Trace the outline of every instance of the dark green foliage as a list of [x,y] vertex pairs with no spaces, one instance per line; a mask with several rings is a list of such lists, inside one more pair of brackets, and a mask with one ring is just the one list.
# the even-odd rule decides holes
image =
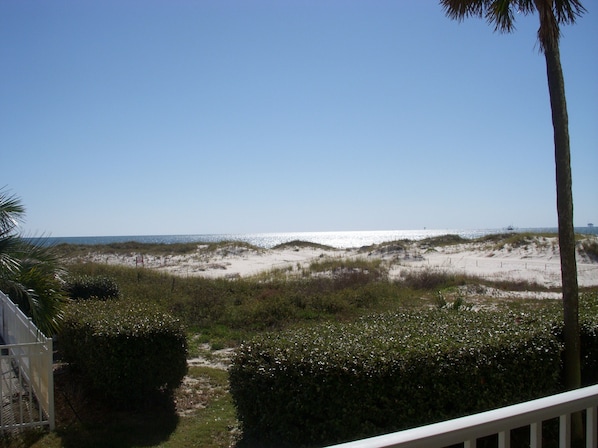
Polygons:
[[[561,351],[559,306],[532,313],[511,313],[434,310],[412,313],[388,314],[364,318],[353,324],[328,324],[311,328],[258,337],[240,347],[230,372],[231,390],[246,437],[264,445],[309,446],[359,438],[429,423],[532,399],[561,390]],[[598,327],[595,316],[593,321],[584,318],[584,333],[593,343],[586,342],[586,373],[596,362],[596,333]]]
[[580,333],[582,386],[598,383],[598,292],[581,295],[580,300]]
[[62,317],[62,307],[64,298],[60,290],[60,278],[65,274],[53,245],[48,245],[43,238],[24,238],[19,231],[19,223],[24,219],[25,209],[18,197],[10,194],[3,186],[0,190],[0,290],[9,296],[45,335],[53,336],[60,326]]
[[63,288],[68,297],[75,300],[100,299],[100,300],[117,299],[120,297],[120,291],[117,283],[112,278],[104,276],[94,276],[82,275],[69,278]]
[[589,258],[594,261],[598,261],[598,240],[587,240],[583,242],[582,243],[581,248],[581,252],[584,253]]
[[113,403],[130,405],[143,398],[149,393],[162,390],[171,391],[179,385],[186,372],[186,360],[187,348],[185,334],[178,320],[151,305],[117,301],[99,301],[92,300],[71,304],[66,311],[63,329],[59,336],[59,345],[65,358],[72,366],[80,371],[89,382],[90,386],[102,396]]

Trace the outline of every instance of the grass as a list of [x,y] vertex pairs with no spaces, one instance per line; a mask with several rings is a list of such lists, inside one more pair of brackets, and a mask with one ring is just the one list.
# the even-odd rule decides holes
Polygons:
[[[366,314],[420,307],[439,306],[441,296],[445,306],[469,306],[468,298],[459,296],[458,288],[462,285],[486,285],[508,290],[545,290],[538,285],[506,282],[497,283],[477,278],[424,269],[399,281],[389,281],[386,275],[389,266],[383,262],[362,257],[350,260],[331,257],[323,257],[308,266],[271,272],[247,279],[208,279],[197,277],[184,278],[147,269],[100,264],[76,262],[68,266],[71,275],[102,275],[114,279],[120,287],[122,300],[155,302],[180,318],[189,330],[189,357],[202,356],[209,359],[212,353],[206,347],[216,349],[236,346],[243,340],[259,332],[306,326],[323,321],[349,321]],[[56,373],[57,430],[51,433],[30,432],[19,438],[4,440],[0,446],[19,447],[146,447],[179,448],[195,446],[221,448],[243,446],[233,404],[228,391],[228,377],[226,371],[208,367],[191,367],[187,381],[177,390],[174,397],[158,397],[148,402],[143,411],[127,411],[103,408],[65,368]],[[119,245],[93,246],[92,250],[104,253],[139,253],[157,255],[194,252],[198,250],[198,244],[160,245],[143,245],[125,243]],[[548,302],[535,300],[497,301],[491,298],[482,298],[489,305],[504,306],[517,311],[544,306]],[[64,247],[60,248],[65,257],[76,259],[90,250],[89,246]],[[490,244],[513,244],[513,234],[480,238]],[[462,239],[447,237],[421,242],[430,246],[463,243]],[[208,245],[203,250],[226,250],[237,242]],[[389,247],[394,251],[408,242],[392,242],[375,248]],[[300,242],[291,242],[288,247],[301,247]],[[260,250],[242,243],[241,248]]]
[[302,322],[353,318],[365,312],[383,311],[410,300],[411,294],[401,285],[387,280],[385,268],[379,261],[367,260],[342,260],[327,259],[316,262],[289,278],[273,271],[254,278],[244,279],[209,279],[197,277],[183,278],[148,269],[93,263],[76,263],[68,267],[73,275],[105,276],[113,279],[119,286],[123,300],[148,301],[159,304],[166,310],[180,317],[191,333],[200,334],[204,341],[223,346],[234,346],[252,332],[285,328]]
[[193,243],[142,243],[132,241],[128,242],[116,243],[111,243],[103,245],[90,245],[70,244],[64,243],[56,245],[55,249],[58,255],[66,259],[71,259],[89,254],[91,252],[99,254],[120,255],[129,255],[133,254],[158,256],[158,257],[206,253],[211,253],[219,251],[225,251],[230,248],[258,251],[262,251],[263,249],[245,242],[227,241],[208,243],[195,242]]

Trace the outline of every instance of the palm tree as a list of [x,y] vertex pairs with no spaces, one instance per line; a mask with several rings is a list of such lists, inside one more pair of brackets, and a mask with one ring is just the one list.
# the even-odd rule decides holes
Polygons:
[[573,24],[586,10],[578,0],[439,0],[447,16],[460,21],[468,17],[483,17],[495,27],[495,31],[510,32],[514,30],[515,12],[526,15],[538,12],[540,23],[538,35],[541,50],[545,55],[554,134],[559,245],[560,251],[564,318],[565,368],[564,374],[565,388],[572,389],[580,387],[580,350],[578,312],[578,288],[573,215],[572,180],[571,172],[568,121],[564,83],[559,50],[560,24]]
[[[572,24],[587,11],[578,0],[439,0],[446,14],[450,18],[460,21],[468,17],[485,17],[488,22],[494,25],[495,31],[510,32],[514,31],[515,11],[523,15],[538,13],[540,23],[538,37],[541,51],[545,54],[550,102],[551,106],[554,140],[556,177],[558,229],[561,269],[564,324],[563,328],[564,348],[564,384],[566,389],[574,389],[581,386],[581,373],[578,290],[577,271],[575,252],[575,238],[573,220],[572,180],[570,158],[570,148],[564,80],[560,59],[559,41],[561,24]],[[576,414],[572,421],[572,434],[577,444],[582,438],[581,414]]]
[[51,246],[46,245],[42,239],[38,239],[29,241],[21,237],[17,231],[18,225],[24,216],[25,210],[19,199],[0,189],[0,290],[7,294],[20,308],[26,315],[30,316],[38,328],[47,335],[52,335],[58,330],[62,317],[63,296],[61,292],[60,277],[63,272]]

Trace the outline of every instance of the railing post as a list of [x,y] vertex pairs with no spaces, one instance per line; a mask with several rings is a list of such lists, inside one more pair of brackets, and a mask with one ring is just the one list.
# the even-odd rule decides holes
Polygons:
[[587,448],[592,448],[598,446],[598,431],[597,412],[598,408],[595,406],[586,409],[586,444]]
[[49,428],[52,432],[55,428],[55,417],[54,394],[54,388],[53,361],[53,342],[51,338],[48,338],[46,344],[46,361],[49,366],[46,370],[49,374],[47,379],[48,397],[48,412]]
[[541,448],[542,442],[542,422],[535,422],[530,424],[530,448]]
[[505,430],[507,431],[502,431],[498,433],[498,447],[501,448],[510,448],[510,430]]
[[571,424],[571,415],[567,413],[567,414],[560,416],[559,421],[559,448],[570,448]]

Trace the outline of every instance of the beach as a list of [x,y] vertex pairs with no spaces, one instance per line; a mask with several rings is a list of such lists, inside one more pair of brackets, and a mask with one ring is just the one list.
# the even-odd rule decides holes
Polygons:
[[[327,258],[343,259],[358,258],[372,259],[379,258],[388,266],[390,279],[399,279],[407,273],[424,269],[442,270],[447,273],[463,274],[496,281],[535,283],[546,288],[558,288],[561,284],[559,249],[556,236],[533,236],[515,245],[496,241],[482,242],[476,240],[449,244],[436,243],[432,240],[393,242],[357,248],[340,249],[309,244],[291,243],[269,249],[250,246],[233,242],[220,244],[215,248],[209,244],[198,244],[195,252],[178,255],[141,255],[137,253],[117,254],[90,251],[82,261],[124,265],[156,270],[179,276],[197,276],[234,279],[256,276],[272,270],[284,270],[290,275],[308,267],[310,263]],[[578,283],[580,287],[598,286],[598,259],[584,252],[580,243],[577,254]],[[598,241],[598,237],[590,236],[583,241]]]

